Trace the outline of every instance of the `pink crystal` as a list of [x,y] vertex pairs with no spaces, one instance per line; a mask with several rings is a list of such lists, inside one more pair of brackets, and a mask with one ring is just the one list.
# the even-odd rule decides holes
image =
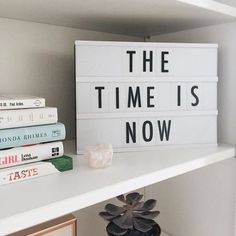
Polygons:
[[110,144],[100,144],[98,145],[90,146],[86,147],[85,152],[86,157],[88,158],[89,164],[91,167],[96,168],[104,168],[109,166],[112,164],[113,150],[112,145]]

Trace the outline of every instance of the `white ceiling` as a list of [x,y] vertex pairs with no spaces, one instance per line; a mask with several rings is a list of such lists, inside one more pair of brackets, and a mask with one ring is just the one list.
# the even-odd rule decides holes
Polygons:
[[[229,12],[236,17],[236,9],[230,9],[219,6],[215,7],[212,0],[159,0],[16,0],[0,0],[0,17],[10,18],[37,22],[86,29],[106,32],[117,33],[140,36],[166,33],[214,24],[236,20],[234,17],[214,11],[206,10],[212,7],[218,11]],[[205,8],[193,6],[199,4]],[[190,1],[190,5],[185,3]]]

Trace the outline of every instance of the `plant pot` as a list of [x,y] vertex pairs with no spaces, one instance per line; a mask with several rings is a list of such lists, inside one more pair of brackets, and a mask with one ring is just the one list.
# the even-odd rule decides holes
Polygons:
[[[153,225],[152,229],[149,231],[145,233],[138,231],[134,229],[135,230],[128,230],[128,232],[121,236],[160,236],[161,234],[161,229],[159,225],[158,224],[154,224],[156,225]],[[110,234],[108,233],[109,236],[118,236],[114,234]]]

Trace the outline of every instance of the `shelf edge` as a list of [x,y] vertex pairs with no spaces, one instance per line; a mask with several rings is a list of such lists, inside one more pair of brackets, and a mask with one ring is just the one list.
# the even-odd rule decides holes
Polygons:
[[176,1],[191,5],[202,8],[207,10],[212,11],[229,16],[234,17],[236,17],[236,8],[229,5],[218,2],[211,0],[197,0],[199,1],[193,0],[178,0]]
[[[87,193],[76,196],[51,204],[29,211],[9,217],[0,220],[0,235],[6,235],[38,224],[73,212],[98,203],[112,198],[118,195],[144,187],[185,173],[228,159],[235,156],[235,148],[232,146],[228,146],[230,147],[216,154],[211,154],[195,160],[174,166],[161,170],[156,171],[148,174],[124,181]],[[31,219],[29,224],[29,218]]]

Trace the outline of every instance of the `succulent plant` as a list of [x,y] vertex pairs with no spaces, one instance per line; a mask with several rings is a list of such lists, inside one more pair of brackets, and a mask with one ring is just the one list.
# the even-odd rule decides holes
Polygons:
[[108,234],[112,236],[123,236],[121,235],[130,236],[159,236],[161,232],[160,226],[156,223],[153,219],[159,215],[160,211],[151,211],[156,205],[156,200],[150,199],[144,202],[140,200],[144,197],[144,196],[136,192],[132,192],[134,193],[127,194],[126,197],[123,195],[118,196],[117,199],[123,202],[124,206],[117,206],[113,204],[107,204],[105,207],[105,211],[99,213],[100,216],[109,222],[106,228]]

